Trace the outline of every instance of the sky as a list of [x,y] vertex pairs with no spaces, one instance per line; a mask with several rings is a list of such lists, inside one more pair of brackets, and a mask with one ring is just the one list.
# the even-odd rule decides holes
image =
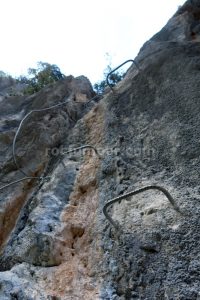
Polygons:
[[[0,24],[1,32],[0,39],[1,43],[0,50],[0,70],[14,76],[24,75],[29,67],[36,67],[36,62],[41,61],[57,65],[65,75],[71,75],[75,76],[84,75],[88,77],[93,84],[103,78],[103,73],[109,62],[113,68],[117,66],[128,59],[134,59],[137,54],[144,43],[164,26],[172,15],[176,12],[177,8],[185,2],[184,0],[125,0],[121,1],[107,0],[35,0],[0,0]],[[108,60],[107,52],[110,57]]]

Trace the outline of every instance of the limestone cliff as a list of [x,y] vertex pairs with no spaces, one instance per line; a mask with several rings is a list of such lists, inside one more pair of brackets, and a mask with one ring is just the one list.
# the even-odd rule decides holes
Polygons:
[[[0,269],[0,299],[109,299],[180,299],[184,300],[200,298],[200,223],[199,219],[200,207],[200,180],[199,176],[200,160],[200,117],[199,89],[200,81],[200,32],[199,28],[200,14],[200,1],[186,1],[165,27],[144,45],[124,79],[114,89],[109,91],[98,101],[89,101],[94,95],[90,83],[85,77],[77,78],[70,76],[63,80],[47,87],[33,96],[2,97],[0,104],[0,142],[1,186],[23,177],[22,172],[38,178],[24,180],[0,190],[0,238],[1,246]],[[147,186],[161,186],[169,192],[173,200],[168,201],[167,196],[157,190],[147,190],[114,203],[107,211],[119,228],[117,230],[105,217],[103,210],[105,204],[115,197]],[[28,112],[57,104],[68,99],[66,104],[48,111],[34,112],[24,122],[16,142],[16,157],[19,169],[14,162],[12,152],[13,139],[20,122]],[[84,148],[68,153],[68,151],[89,144],[92,148]],[[42,180],[42,176],[48,177]]]

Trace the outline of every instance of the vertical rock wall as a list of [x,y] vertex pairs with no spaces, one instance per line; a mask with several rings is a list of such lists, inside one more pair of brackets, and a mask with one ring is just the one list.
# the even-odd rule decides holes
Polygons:
[[[71,78],[28,99],[17,98],[15,108],[11,98],[2,108],[2,132],[0,138],[2,149],[1,159],[2,169],[2,184],[19,176],[18,172],[12,162],[10,145],[17,125],[24,114],[32,108],[54,103],[73,94],[70,106],[61,108],[56,112],[40,115],[30,120],[28,127],[24,128],[18,142],[18,159],[22,167],[33,174],[42,174],[44,169],[51,178],[47,181],[38,183],[33,180],[20,183],[1,192],[1,238],[2,246],[0,264],[0,298],[5,299],[133,299],[200,299],[199,264],[199,213],[200,209],[199,184],[200,150],[199,146],[200,136],[199,130],[200,124],[199,86],[200,82],[199,64],[200,50],[198,26],[199,18],[199,1],[187,1],[161,31],[145,44],[136,59],[140,71],[133,65],[122,82],[115,87],[114,92],[110,91],[97,103],[86,109],[84,104],[73,103],[81,102],[93,96],[88,81],[83,87],[84,77],[77,80]],[[112,205],[108,211],[120,230],[115,229],[105,217],[103,213],[103,207],[107,202],[115,197],[148,185],[158,185],[164,187],[173,196],[176,207],[159,191],[151,190],[126,198]],[[72,154],[60,153],[62,149],[72,149],[84,145],[92,145],[98,153],[91,148],[73,152]],[[42,154],[49,147],[49,157]]]

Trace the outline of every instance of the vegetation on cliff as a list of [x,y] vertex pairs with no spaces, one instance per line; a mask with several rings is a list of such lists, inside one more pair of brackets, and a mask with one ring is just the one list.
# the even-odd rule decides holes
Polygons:
[[39,91],[48,84],[53,83],[59,80],[64,78],[65,76],[60,70],[58,66],[54,64],[50,64],[46,62],[41,62],[41,61],[37,63],[37,68],[29,68],[28,71],[28,76],[20,76],[18,79],[19,82],[27,85],[25,89],[24,90],[24,94],[34,94],[34,93]]

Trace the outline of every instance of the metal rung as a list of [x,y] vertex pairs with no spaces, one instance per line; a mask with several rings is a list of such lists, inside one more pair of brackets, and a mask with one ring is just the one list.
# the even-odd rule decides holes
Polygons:
[[113,89],[109,81],[109,76],[124,65],[129,62],[131,62],[135,64],[136,68],[140,71],[138,64],[134,61],[134,60],[130,59],[126,61],[121,64],[110,72],[108,74],[106,78],[106,82],[107,84],[111,89],[112,91]]
[[108,213],[107,211],[108,207],[112,205],[114,203],[127,198],[128,197],[133,196],[140,193],[144,192],[151,189],[155,189],[161,191],[167,198],[172,205],[174,209],[180,213],[182,213],[181,212],[175,201],[168,191],[164,188],[160,186],[152,185],[150,185],[134,191],[133,191],[117,197],[109,201],[105,204],[103,208],[103,212],[108,221],[114,226],[116,230],[117,230],[121,229],[119,227]]

